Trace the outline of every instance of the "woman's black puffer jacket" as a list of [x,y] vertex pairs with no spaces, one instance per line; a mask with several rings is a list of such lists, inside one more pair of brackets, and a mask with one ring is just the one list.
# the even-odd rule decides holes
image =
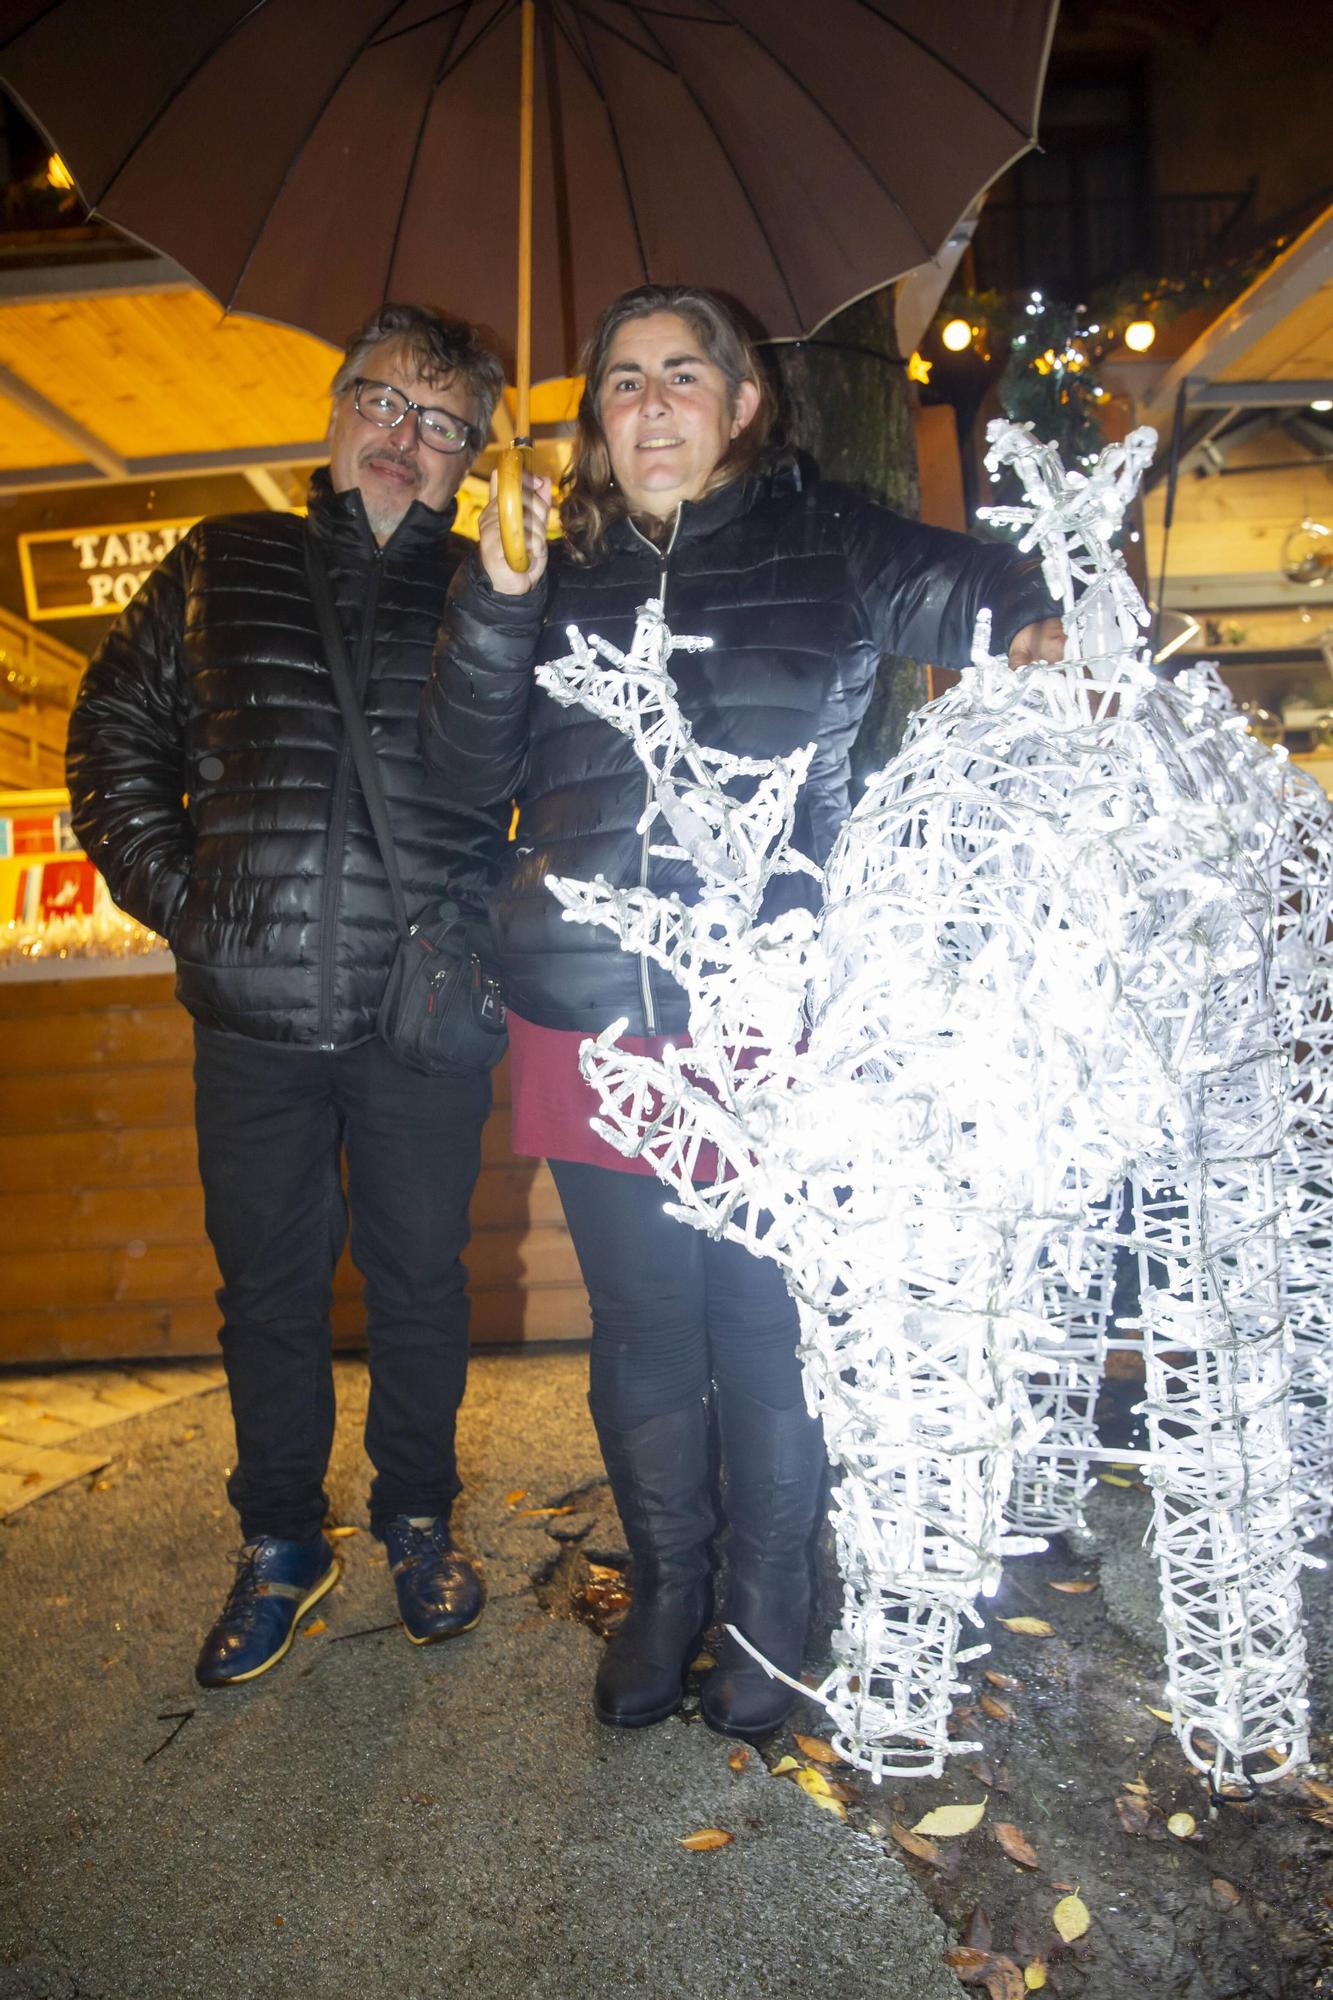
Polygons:
[[[191,530],[151,576],[92,660],[81,686],[69,733],[67,768],[75,831],[123,908],[168,938],[177,959],[177,995],[198,1022],[268,1042],[322,1049],[349,1046],[370,1037],[398,936],[386,875],[357,782],[307,583],[301,518],[274,512],[207,519]],[[422,765],[416,722],[446,595],[461,549],[448,532],[452,516],[415,503],[382,550],[374,542],[358,490],[335,493],[323,470],[312,481],[310,517],[324,556],[381,772],[409,914],[450,892],[479,909],[497,873],[505,813],[453,802]]]
[[456,577],[423,715],[423,744],[446,795],[481,804],[516,795],[521,810],[512,867],[492,907],[512,1009],[541,1026],[597,1032],[622,1015],[631,1034],[679,1033],[688,1025],[683,993],[672,979],[598,928],[566,923],[544,880],[550,874],[649,887],[693,901],[699,885],[689,865],[648,856],[649,842],[669,838],[660,821],[647,839],[635,830],[647,798],[646,779],[628,739],[581,708],[559,706],[532,684],[531,663],[567,653],[569,625],[628,650],[639,605],[661,596],[672,632],[710,638],[709,650],[674,654],[670,669],[697,741],[739,754],[765,758],[816,743],[796,842],[822,864],[848,811],[849,753],[884,652],[956,667],[970,663],[974,623],[983,606],[993,612],[993,646],[1002,651],[1022,626],[1055,613],[1037,564],[1005,548],[904,520],[840,487],[806,479],[793,467],[729,486],[679,509],[668,550],[655,547],[626,519],[612,527],[606,559],[582,568],[554,550],[546,588],[515,598],[493,593],[476,557]]

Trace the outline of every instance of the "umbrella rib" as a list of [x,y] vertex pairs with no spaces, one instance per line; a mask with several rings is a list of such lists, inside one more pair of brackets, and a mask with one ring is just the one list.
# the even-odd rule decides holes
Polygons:
[[383,290],[385,298],[389,296],[393,272],[427,126],[437,97],[448,72],[458,39],[472,0],[465,0],[465,4],[459,9],[444,9],[431,20],[440,20],[446,13],[456,11],[458,15],[449,44],[442,59],[438,64],[422,112],[384,269]]
[[67,4],[67,0],[46,0],[46,4],[35,14],[23,22],[22,26],[13,32],[0,37],[0,52],[12,47],[34,28],[62,6]]
[[[603,108],[620,177],[627,211],[638,255],[643,281],[648,283],[650,275],[627,164],[615,118],[597,66],[595,55],[584,38],[581,46],[558,10],[552,9],[557,25],[563,33],[575,59],[583,69]],[[569,9],[571,17],[577,19],[577,9]]]
[[[930,60],[943,69],[989,107],[1005,123],[1022,136],[1030,145],[1035,144],[1035,134],[1017,121],[974,80],[919,36],[888,16],[874,0],[854,0],[856,4],[913,45]],[[1054,21],[1054,9],[1052,9],[1050,26]]]
[[[743,199],[768,250],[779,281],[788,298],[794,316],[799,323],[802,319],[801,310],[771,236],[745,180],[740,172],[720,131],[693,88],[670,58],[669,51],[663,49],[662,54],[711,135],[731,170]],[[647,33],[657,40],[642,11],[635,5],[633,11]]]
[[816,96],[790,66],[755,35],[753,31],[718,0],[718,4],[732,25],[748,38],[807,100],[876,184],[909,229],[928,260],[936,256],[938,247],[929,243],[896,194],[825,102]]
[[148,122],[137,135],[130,147],[96,192],[85,197],[90,209],[95,209],[197,75],[242,28],[268,4],[268,0],[253,0],[239,17],[230,23],[212,43],[172,86]]
[[[325,94],[290,156],[279,181],[251,238],[242,261],[229,289],[224,310],[231,311],[261,239],[308,143],[338,92],[369,45],[371,37],[366,35],[356,47]],[[379,25],[396,11],[401,0],[391,0]]]

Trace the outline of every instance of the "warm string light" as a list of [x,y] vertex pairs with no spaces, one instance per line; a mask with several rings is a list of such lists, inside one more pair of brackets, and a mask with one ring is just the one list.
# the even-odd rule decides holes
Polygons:
[[[1139,432],[1076,475],[1017,425],[992,425],[992,470],[1013,466],[1028,503],[996,514],[1041,550],[1050,587],[1068,609],[1069,661],[1010,673],[980,632],[974,670],[914,721],[902,750],[856,806],[825,870],[823,911],[764,923],[758,913],[770,873],[811,866],[789,844],[809,752],[758,764],[693,745],[668,670],[676,640],[650,603],[627,656],[571,631],[571,656],[539,672],[555,699],[580,702],[629,736],[654,783],[642,830],[664,821],[702,880],[699,902],[552,878],[568,920],[602,924],[677,977],[689,998],[690,1046],[653,1061],[618,1049],[621,1022],[583,1046],[583,1069],[602,1097],[597,1130],[627,1154],[642,1154],[673,1192],[672,1213],[777,1261],[799,1305],[807,1392],[841,1475],[833,1510],[845,1599],[834,1668],[818,1691],[843,1751],[871,1774],[940,1772],[946,1756],[973,1748],[946,1733],[959,1669],[986,1648],[959,1643],[1009,1556],[1044,1544],[1029,1531],[1074,1513],[1096,1446],[1090,1419],[1107,1338],[1109,1208],[1128,1173],[1136,1186],[1131,1239],[1141,1258],[1151,1486],[1174,1725],[1188,1755],[1219,1784],[1242,1777],[1259,1751],[1306,1755],[1297,1545],[1285,1413],[1293,1350],[1282,1310],[1275,1169],[1286,1113],[1269,981],[1274,899],[1260,860],[1271,802],[1240,779],[1190,702],[1153,678],[1139,641],[1148,617],[1110,542],[1152,446]],[[716,1147],[717,1171],[696,1182],[707,1147]]]

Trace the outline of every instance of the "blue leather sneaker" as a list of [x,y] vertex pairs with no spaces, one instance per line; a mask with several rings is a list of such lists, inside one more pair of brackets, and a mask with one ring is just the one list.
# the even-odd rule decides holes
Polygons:
[[307,1542],[269,1537],[244,1545],[237,1559],[237,1574],[222,1613],[205,1640],[196,1665],[196,1678],[203,1687],[218,1687],[251,1680],[278,1663],[289,1650],[299,1618],[337,1583],[342,1565],[322,1533]]
[[416,1519],[401,1515],[389,1521],[383,1532],[404,1629],[414,1645],[449,1638],[474,1627],[480,1618],[484,1597],[481,1581],[471,1561],[452,1542],[448,1522],[441,1518]]

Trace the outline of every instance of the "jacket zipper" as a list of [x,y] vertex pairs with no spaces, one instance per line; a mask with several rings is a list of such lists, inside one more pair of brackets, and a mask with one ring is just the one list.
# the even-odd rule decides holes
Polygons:
[[[630,521],[634,531],[655,556],[661,556],[659,594],[663,618],[666,614],[669,564],[682,517],[682,509],[678,503],[672,529],[665,551],[661,551]],[[645,953],[639,955],[639,981],[647,1036],[657,1034],[657,1017],[651,989],[650,964]],[[648,883],[650,835],[646,827],[640,845],[639,887],[646,890]],[[652,778],[645,772],[644,789],[644,813],[648,810],[652,797]]]
[[[336,931],[342,894],[349,798],[353,769],[351,746],[344,729],[340,750],[332,802],[321,917],[319,1038],[321,1049],[333,1049],[336,1045],[333,1036]],[[366,592],[355,667],[355,693],[363,700],[368,687],[382,566],[382,551],[376,546]]]

